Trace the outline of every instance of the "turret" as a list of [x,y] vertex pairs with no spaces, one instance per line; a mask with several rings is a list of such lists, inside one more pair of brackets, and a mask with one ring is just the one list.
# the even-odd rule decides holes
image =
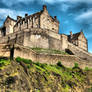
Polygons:
[[45,5],[43,5],[43,11],[46,11],[47,10],[47,6]]

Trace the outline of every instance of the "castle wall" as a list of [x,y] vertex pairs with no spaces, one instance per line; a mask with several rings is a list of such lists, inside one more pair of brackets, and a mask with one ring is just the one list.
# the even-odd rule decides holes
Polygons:
[[15,33],[12,33],[3,37],[0,38],[1,39],[3,40],[0,40],[0,44],[11,44],[9,43],[13,44],[16,43],[22,45],[23,45],[24,36],[24,32],[23,31],[19,31]]
[[10,56],[10,52],[9,49],[4,48],[7,47],[5,45],[7,44],[0,44],[0,57],[9,57]]
[[[83,68],[84,69],[86,67],[92,68],[92,62],[91,61],[83,60],[79,58],[74,55],[67,55],[53,54],[44,54],[46,53],[42,54],[37,53],[30,49],[26,47],[19,45],[15,45],[14,56],[15,58],[19,56],[20,57],[28,59],[30,59],[34,62],[40,61],[38,62],[42,63],[53,64],[51,65],[58,63],[56,62],[61,61],[62,64],[67,67],[73,67],[75,63],[78,63],[79,67]],[[5,48],[6,46],[6,44],[0,44],[0,57],[5,56],[6,57],[10,57],[10,53],[9,49]]]
[[14,32],[21,31],[25,29],[27,29],[27,22],[26,24],[24,20],[21,25],[20,22],[15,25],[14,28]]
[[14,55],[15,59],[16,57],[20,57],[33,60],[34,61],[36,61],[36,53],[30,49],[27,48],[22,46],[16,45],[15,46]]
[[8,18],[7,19],[4,24],[4,25],[6,28],[6,35],[9,35],[7,34],[13,33],[13,28],[16,23],[16,22]]
[[40,63],[55,64],[59,61],[61,61],[62,64],[67,67],[73,67],[75,63],[78,63],[81,68],[83,68],[87,67],[92,68],[92,64],[90,60],[89,63],[87,60],[83,60],[73,55],[67,55],[53,54],[39,54],[30,49],[29,49],[25,47],[20,46],[16,46],[17,48],[15,51],[14,57],[15,55],[15,57],[20,56],[20,57],[30,59],[34,62],[35,62],[39,61]]
[[55,39],[57,38],[49,37],[49,49],[62,50],[61,47],[62,43],[61,45],[61,40]]
[[33,28],[39,28],[40,26],[40,22],[39,22],[40,20],[40,16],[36,16],[36,14],[33,18]]
[[62,51],[63,50],[67,49],[68,45],[68,40],[67,35],[62,34],[61,37],[61,42],[62,46],[61,44]]
[[48,13],[48,11],[47,10],[43,11],[43,12],[40,17],[40,27],[44,29],[48,29],[53,31],[57,33],[58,33],[59,29],[59,23],[55,22]]
[[36,29],[32,28],[34,29],[28,29],[28,31],[25,30],[24,41],[24,46],[33,47],[33,48],[36,47],[41,48],[45,48],[52,49],[61,50],[61,38],[59,37],[62,37],[58,34],[52,32],[54,31],[51,32],[50,30]]
[[2,29],[0,29],[0,37],[2,37],[2,32],[1,34]]
[[27,46],[33,48],[37,48],[35,47],[42,48],[49,48],[48,39],[48,38],[39,34],[40,35],[35,34],[37,35],[32,34],[32,36],[30,33],[30,35],[27,33],[25,33],[24,40],[24,46]]
[[88,51],[88,47],[87,44],[88,44],[86,39],[82,33],[78,38],[78,47],[82,48],[84,50]]

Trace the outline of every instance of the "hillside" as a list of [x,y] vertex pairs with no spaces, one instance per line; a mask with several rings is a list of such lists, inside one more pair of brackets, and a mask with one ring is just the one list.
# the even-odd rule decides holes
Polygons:
[[25,59],[19,57],[14,60],[15,61],[10,61],[9,59],[5,58],[1,58],[0,61],[0,92],[92,92],[92,70],[87,68],[87,67],[83,70],[79,68],[77,63],[74,64],[76,65],[72,68],[67,68],[64,66],[59,62],[55,65],[42,64],[38,62],[33,63],[31,60]]

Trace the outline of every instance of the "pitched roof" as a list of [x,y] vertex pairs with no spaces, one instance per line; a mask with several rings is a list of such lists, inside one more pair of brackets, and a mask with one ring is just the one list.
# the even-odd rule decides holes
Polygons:
[[[81,33],[82,32],[77,32],[79,33],[72,34],[72,41],[73,40],[77,40]],[[68,40],[70,40],[71,39],[71,35],[68,35]]]
[[[8,15],[5,21],[9,18],[11,20],[16,22],[18,22],[9,16]],[[5,22],[4,21],[4,23],[5,23]]]

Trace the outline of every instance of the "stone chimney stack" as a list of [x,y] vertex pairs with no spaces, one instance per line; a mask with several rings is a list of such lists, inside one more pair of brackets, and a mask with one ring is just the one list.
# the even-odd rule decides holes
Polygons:
[[17,16],[17,21],[19,21],[22,17],[21,16]]
[[57,16],[54,16],[54,19],[57,20]]
[[25,17],[29,16],[27,15],[29,14],[25,14]]
[[73,33],[72,35],[72,31],[70,31],[70,36],[72,40]]
[[43,5],[43,9],[44,11],[47,10],[47,6],[45,5]]

